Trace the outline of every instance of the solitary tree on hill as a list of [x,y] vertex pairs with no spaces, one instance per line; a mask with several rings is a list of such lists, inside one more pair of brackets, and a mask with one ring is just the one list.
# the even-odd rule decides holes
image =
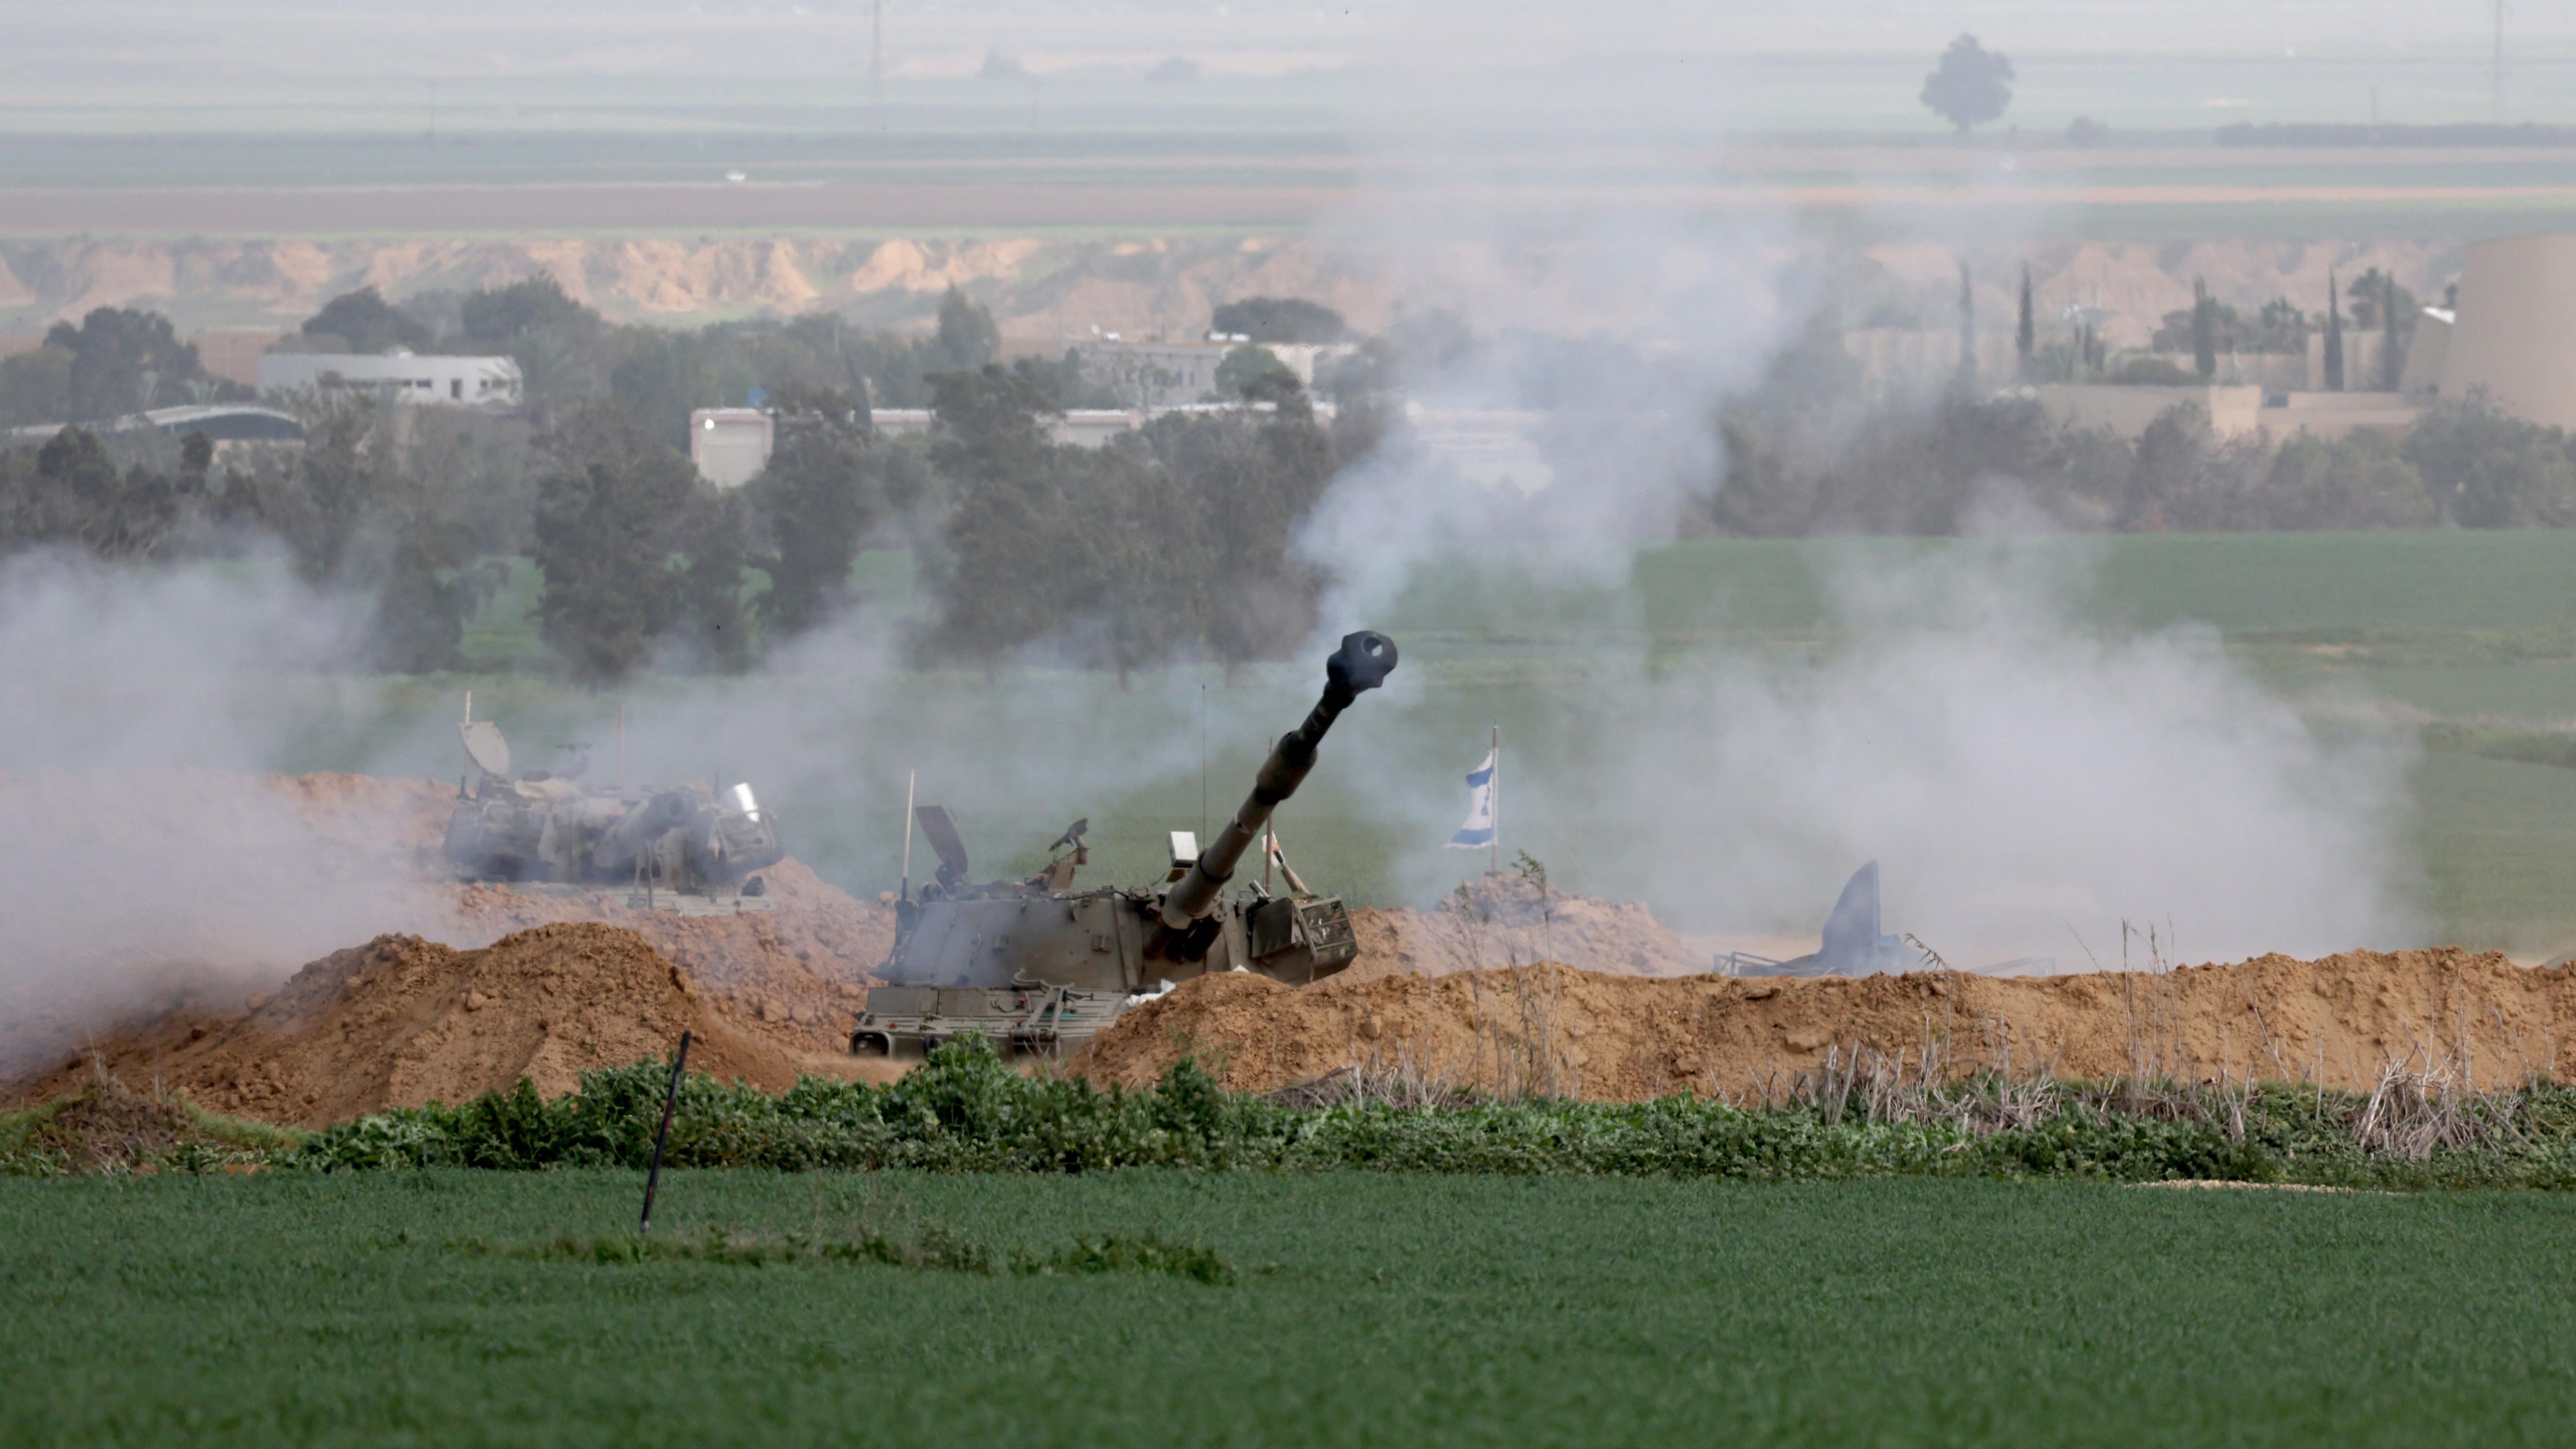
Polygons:
[[1963,34],[1951,43],[1927,78],[1919,95],[1922,103],[1953,124],[1960,133],[2002,116],[2012,97],[2013,66],[2006,56],[1984,50],[1974,36]]

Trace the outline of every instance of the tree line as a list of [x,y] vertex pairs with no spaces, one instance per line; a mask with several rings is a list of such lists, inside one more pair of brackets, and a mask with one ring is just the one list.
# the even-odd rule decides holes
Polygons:
[[1716,410],[1725,463],[1685,510],[1685,532],[1798,538],[1825,533],[1947,534],[1966,526],[1996,498],[2009,495],[2070,530],[2191,531],[2576,526],[2576,443],[2564,430],[2512,419],[2479,395],[2438,404],[2401,436],[2363,430],[2338,439],[2219,437],[2203,407],[2185,402],[2152,422],[2138,439],[2060,421],[2033,399],[1955,393],[1919,410],[1876,407],[1863,401],[1857,372],[1830,334],[1819,333],[1784,353],[1759,384]]
[[[649,667],[733,671],[854,607],[853,564],[871,542],[913,550],[935,608],[914,641],[926,660],[987,665],[1040,649],[1121,672],[1178,659],[1270,658],[1307,637],[1322,580],[1290,557],[1290,538],[1331,477],[1335,453],[1294,374],[1256,345],[1229,357],[1218,384],[1247,409],[1166,416],[1103,449],[1058,445],[1047,434],[1049,416],[1102,401],[1072,358],[998,364],[999,331],[987,310],[952,290],[921,337],[868,332],[829,316],[671,332],[614,326],[542,277],[467,293],[436,322],[367,290],[333,299],[300,329],[299,344],[323,350],[441,347],[513,355],[527,376],[527,405],[510,413],[397,407],[360,396],[286,398],[308,431],[301,448],[246,450],[221,462],[207,437],[96,425],[172,399],[222,397],[163,317],[105,308],[0,366],[0,400],[11,416],[83,423],[0,455],[0,552],[54,546],[122,563],[280,551],[304,580],[366,601],[365,665],[407,673],[462,667],[466,625],[525,557],[538,572],[537,630],[566,674],[605,684]],[[743,398],[754,387],[767,392],[775,445],[763,474],[730,493],[701,479],[684,451],[690,409]],[[873,402],[932,407],[929,438],[891,438],[873,427]],[[1302,304],[1252,308],[1271,335],[1328,325]]]

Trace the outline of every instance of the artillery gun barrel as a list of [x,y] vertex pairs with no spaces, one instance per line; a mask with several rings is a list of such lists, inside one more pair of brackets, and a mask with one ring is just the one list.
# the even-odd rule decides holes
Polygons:
[[1204,847],[1184,878],[1167,893],[1159,912],[1159,923],[1169,931],[1182,931],[1211,911],[1245,850],[1257,839],[1276,807],[1293,795],[1315,762],[1317,746],[1340,714],[1364,691],[1378,687],[1398,663],[1395,643],[1378,632],[1364,630],[1348,634],[1327,663],[1328,682],[1321,697],[1299,728],[1281,737],[1257,774],[1255,786],[1223,829]]

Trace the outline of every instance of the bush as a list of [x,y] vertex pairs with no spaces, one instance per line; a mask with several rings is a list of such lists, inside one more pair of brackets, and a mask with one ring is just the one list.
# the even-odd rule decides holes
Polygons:
[[[2295,1181],[2391,1187],[2576,1185],[2576,1091],[2540,1086],[2463,1101],[2425,1100],[2405,1109],[2403,1131],[2353,1095],[2294,1088],[2158,1087],[1971,1079],[1931,1090],[1906,1111],[1872,1121],[1861,1096],[1754,1109],[1685,1096],[1623,1106],[1549,1100],[1412,1107],[1360,1104],[1297,1106],[1226,1090],[1191,1058],[1176,1063],[1153,1087],[1131,1092],[1016,1071],[979,1037],[942,1045],[914,1072],[886,1087],[807,1078],[782,1096],[693,1076],[684,1083],[665,1162],[676,1167],[1082,1172],[1134,1166],[1695,1177],[1780,1181],[1894,1176]],[[646,1166],[668,1072],[651,1062],[585,1075],[580,1092],[546,1103],[526,1084],[467,1103],[377,1114],[315,1134],[294,1160],[322,1171],[437,1165],[471,1167]]]

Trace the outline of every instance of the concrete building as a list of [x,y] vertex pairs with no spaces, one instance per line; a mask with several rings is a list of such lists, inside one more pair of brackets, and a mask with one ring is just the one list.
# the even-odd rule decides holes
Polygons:
[[1229,342],[1183,343],[1131,343],[1113,337],[1076,344],[1073,349],[1087,378],[1106,384],[1132,407],[1153,410],[1198,403],[1214,391],[1216,368],[1236,344]]
[[[1119,434],[1145,426],[1152,415],[1140,409],[1076,409],[1041,419],[1052,443],[1098,448]],[[878,432],[887,436],[919,436],[928,434],[934,418],[930,409],[903,409],[881,408],[872,411],[872,424]]]
[[2455,319],[2446,338],[2439,394],[2456,399],[2480,389],[2506,412],[2537,424],[2576,429],[2576,234],[2473,241],[2467,247]]
[[2104,384],[2047,384],[2034,389],[2039,402],[2054,416],[2077,427],[2106,427],[2130,439],[2140,436],[2152,422],[2177,406],[2196,402],[2209,414],[2213,434],[2224,439],[2251,435],[2261,424],[2263,390],[2256,386],[2160,386]]
[[747,408],[698,409],[692,413],[689,429],[691,459],[700,475],[720,489],[736,489],[761,474],[775,447],[775,422],[766,410]]
[[258,358],[258,387],[265,394],[310,390],[322,393],[367,392],[402,405],[475,406],[516,406],[522,399],[522,375],[515,360],[505,357],[420,355],[398,348],[379,354],[269,352]]

